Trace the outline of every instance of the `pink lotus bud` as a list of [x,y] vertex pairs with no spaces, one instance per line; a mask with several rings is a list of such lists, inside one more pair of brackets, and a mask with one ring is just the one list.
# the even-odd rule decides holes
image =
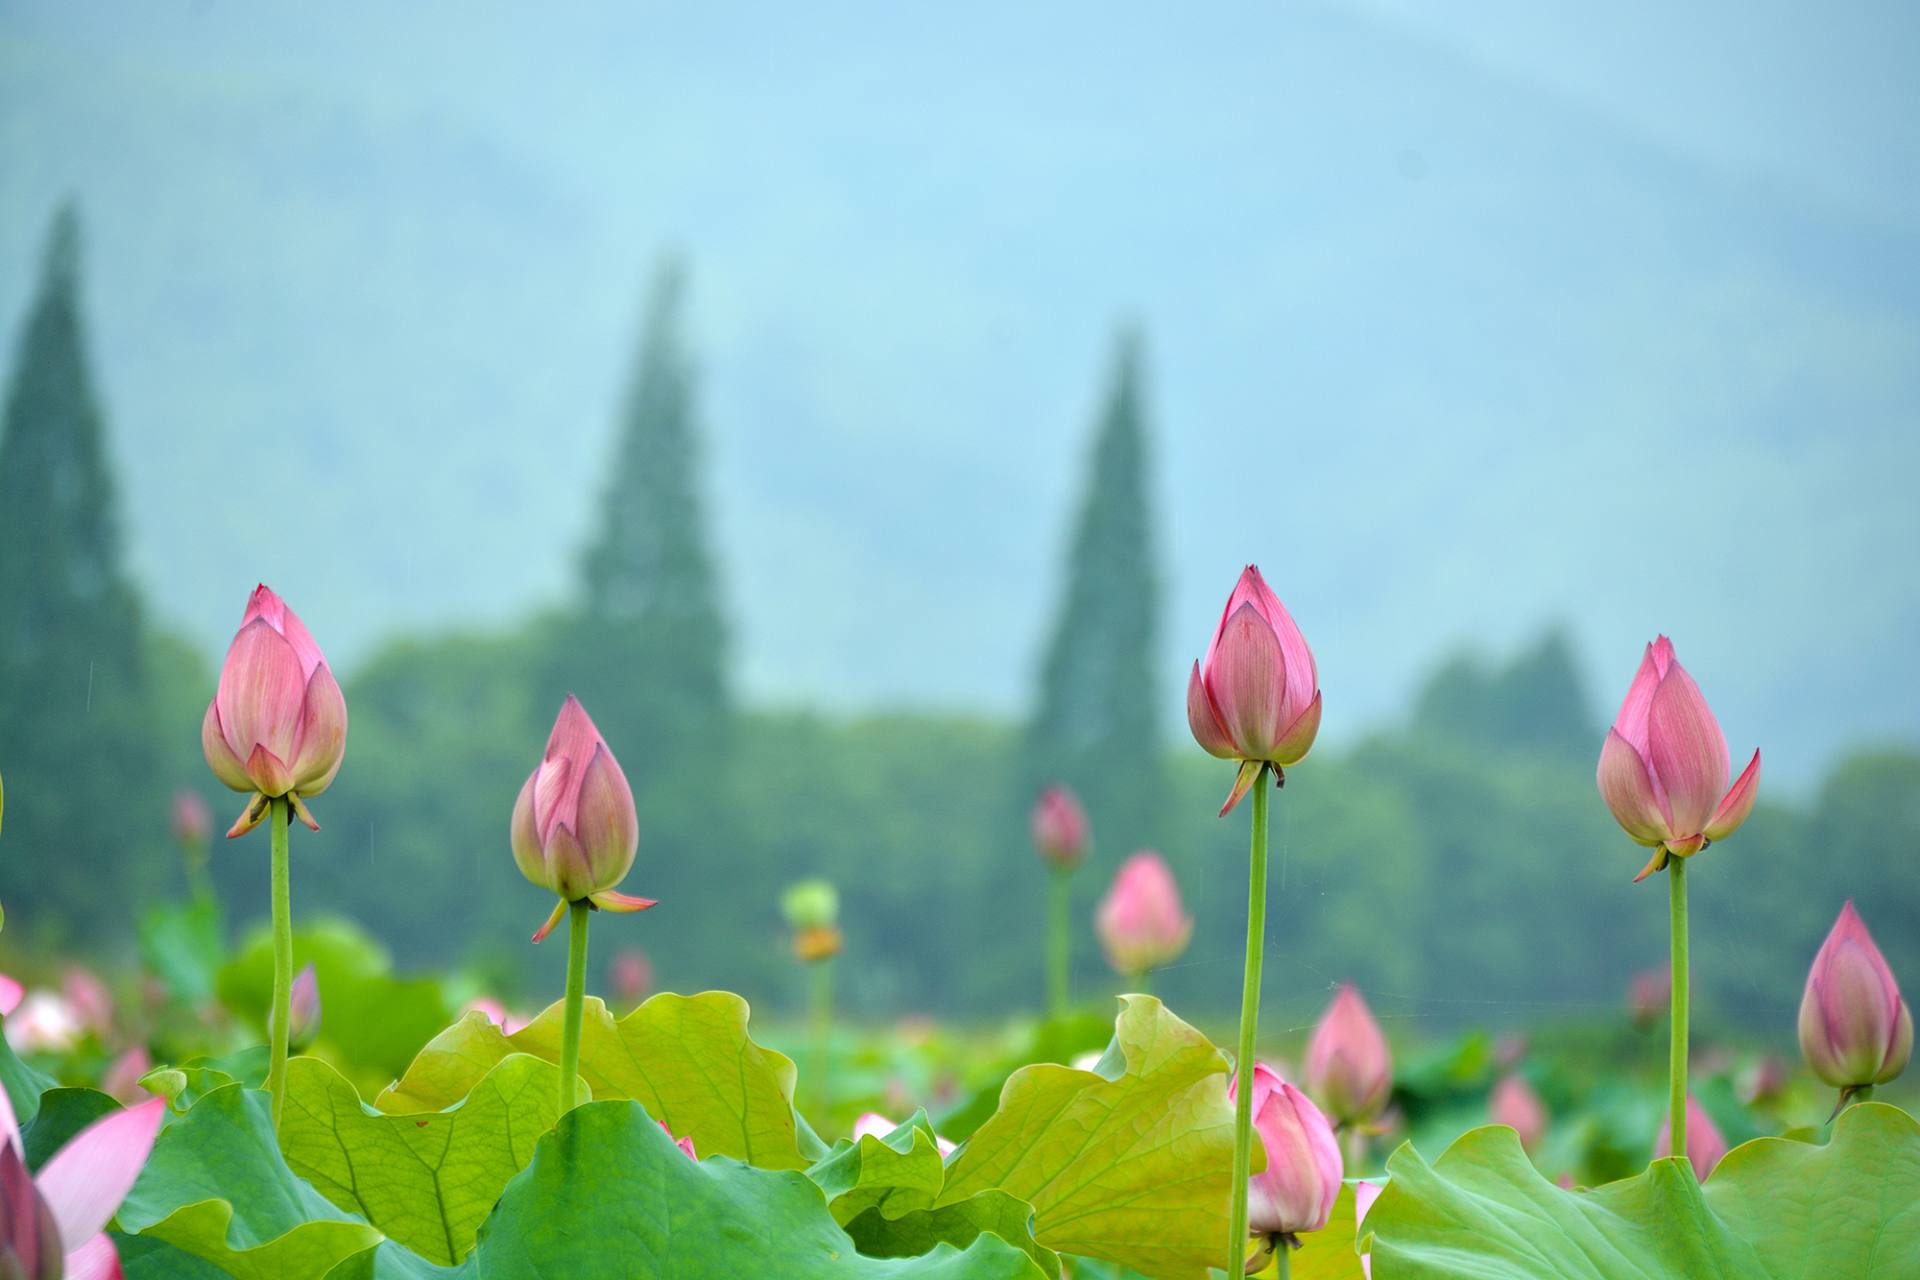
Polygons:
[[1313,656],[1295,623],[1253,565],[1248,565],[1230,596],[1205,659],[1194,664],[1188,687],[1187,706],[1190,728],[1199,745],[1216,757],[1241,761],[1242,767],[1221,813],[1229,811],[1250,788],[1266,764],[1280,771],[1306,757],[1321,723],[1321,698]]
[[213,818],[206,800],[196,791],[182,789],[175,792],[172,803],[171,816],[172,835],[182,846],[197,847],[205,844],[210,837]]
[[296,976],[291,989],[289,1021],[289,1046],[298,1051],[310,1045],[318,1032],[322,1012],[321,999],[314,966],[310,961]]
[[1745,770],[1729,789],[1730,760],[1725,737],[1698,687],[1677,660],[1670,641],[1662,635],[1648,648],[1614,723],[1605,740],[1597,771],[1598,788],[1616,820],[1633,840],[1656,851],[1636,880],[1664,867],[1669,856],[1688,856],[1735,831],[1751,813],[1757,790],[1760,760],[1757,749]]
[[1111,966],[1125,976],[1137,977],[1176,959],[1187,946],[1193,929],[1193,918],[1183,912],[1178,887],[1171,871],[1159,854],[1145,849],[1132,855],[1123,863],[1096,912],[1096,929]]
[[1849,899],[1812,963],[1799,1013],[1799,1038],[1805,1060],[1818,1077],[1829,1084],[1847,1091],[1891,1081],[1905,1069],[1913,1046],[1913,1019],[1892,973]]
[[1510,1074],[1500,1080],[1490,1095],[1489,1113],[1493,1123],[1507,1126],[1515,1130],[1524,1149],[1532,1151],[1543,1138],[1548,1125],[1548,1113],[1543,1103],[1524,1077]]
[[629,946],[616,951],[609,965],[609,985],[616,1005],[625,1008],[637,1006],[652,992],[654,979],[653,970],[647,954],[639,947]]
[[[1687,1155],[1699,1181],[1704,1183],[1713,1169],[1729,1150],[1726,1141],[1703,1108],[1689,1095],[1687,1105],[1686,1133]],[[1671,1155],[1671,1134],[1668,1119],[1664,1114],[1654,1148],[1654,1158],[1665,1158]]]
[[137,1045],[122,1054],[112,1062],[102,1077],[101,1091],[128,1105],[144,1100],[149,1096],[138,1083],[151,1069],[151,1059],[145,1046]]
[[250,598],[240,628],[225,657],[216,694],[202,722],[202,750],[215,777],[233,790],[256,794],[228,834],[235,837],[252,829],[268,811],[267,799],[289,796],[295,815],[316,831],[318,827],[302,799],[325,791],[338,773],[344,754],[348,718],[342,693],[319,647],[295,614],[266,585],[259,585]]
[[1630,980],[1628,992],[1628,1006],[1631,1019],[1634,1025],[1643,1029],[1654,1025],[1665,1016],[1671,999],[1671,973],[1666,967],[1639,970]]
[[[1343,1165],[1338,1143],[1329,1122],[1309,1098],[1262,1063],[1254,1065],[1252,1095],[1253,1124],[1266,1152],[1266,1170],[1251,1177],[1249,1193],[1249,1230],[1254,1235],[1292,1235],[1325,1227],[1341,1185]],[[1229,1087],[1229,1101],[1236,1101],[1240,1082],[1238,1076]]]
[[1064,785],[1054,784],[1044,789],[1035,804],[1031,818],[1031,834],[1034,845],[1043,860],[1059,870],[1071,870],[1082,862],[1090,849],[1091,831],[1087,815],[1073,792]]
[[1343,1125],[1364,1123],[1381,1113],[1391,1091],[1393,1072],[1389,1045],[1360,994],[1351,983],[1343,983],[1310,1036],[1305,1063],[1305,1078],[1309,1091],[1326,1105],[1327,1110]]
[[557,718],[540,763],[519,792],[511,820],[511,844],[517,864],[529,880],[556,893],[562,901],[532,940],[539,942],[558,924],[570,902],[586,899],[597,909],[638,912],[656,903],[614,892],[634,861],[638,838],[637,813],[629,784],[615,757],[578,700],[569,694]]
[[106,987],[96,975],[80,965],[71,965],[62,974],[62,992],[68,1009],[82,1029],[104,1038],[111,1029],[114,1009],[114,1002]]
[[[689,1159],[697,1161],[698,1159],[693,1141],[690,1135],[673,1140],[675,1144]],[[672,1139],[672,1130],[665,1121],[657,1121],[659,1127]]]
[[0,974],[0,1016],[10,1016],[20,1004],[25,994],[24,986],[11,976]]

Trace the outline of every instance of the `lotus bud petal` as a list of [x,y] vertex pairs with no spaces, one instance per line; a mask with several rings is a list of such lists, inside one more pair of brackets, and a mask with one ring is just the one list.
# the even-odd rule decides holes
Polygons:
[[1351,983],[1343,983],[1310,1036],[1305,1063],[1305,1080],[1309,1091],[1341,1125],[1354,1125],[1370,1121],[1382,1111],[1391,1091],[1393,1075],[1391,1052],[1384,1036],[1361,995]]
[[1739,778],[1729,787],[1730,759],[1724,735],[1701,691],[1679,662],[1667,637],[1661,636],[1648,646],[1616,718],[1603,743],[1597,773],[1598,787],[1613,816],[1633,841],[1656,850],[1642,876],[1663,867],[1668,856],[1688,856],[1737,830],[1752,810],[1759,779],[1759,751],[1755,752]]
[[1507,1126],[1515,1130],[1524,1149],[1532,1152],[1544,1136],[1548,1123],[1548,1113],[1542,1101],[1524,1077],[1510,1073],[1495,1086],[1489,1099],[1489,1113],[1493,1123]]
[[1036,801],[1031,817],[1031,835],[1034,846],[1044,861],[1059,870],[1071,870],[1083,861],[1090,849],[1091,831],[1087,815],[1074,793],[1064,785],[1054,784],[1044,789]]
[[[1266,1155],[1266,1169],[1251,1177],[1249,1191],[1249,1230],[1254,1235],[1289,1235],[1322,1229],[1328,1221],[1342,1182],[1343,1165],[1338,1142],[1326,1118],[1307,1096],[1263,1064],[1256,1064],[1252,1074],[1252,1118]],[[1229,1101],[1235,1101],[1242,1082],[1238,1076],[1229,1087]]]
[[1230,596],[1205,658],[1195,664],[1188,684],[1187,707],[1190,728],[1198,744],[1215,757],[1240,761],[1244,766],[1222,812],[1231,809],[1250,784],[1244,764],[1272,766],[1278,772],[1306,757],[1319,729],[1321,704],[1315,660],[1296,624],[1253,565],[1248,565]]
[[[563,904],[587,899],[600,906],[595,895],[608,895],[631,869],[638,843],[637,815],[630,786],[614,755],[577,699],[569,694],[556,719],[542,759],[521,789],[510,821],[510,841],[516,864],[528,880],[557,894]],[[616,909],[634,910],[651,901],[619,896]],[[554,919],[534,939],[543,938]]]
[[[1713,1169],[1729,1150],[1726,1141],[1704,1109],[1689,1095],[1687,1103],[1686,1130],[1687,1156],[1699,1181],[1704,1183]],[[1664,1115],[1654,1148],[1654,1158],[1668,1158],[1671,1154],[1671,1134],[1668,1119]]]
[[[216,778],[235,791],[251,791],[270,798],[290,795],[297,799],[321,793],[334,781],[344,756],[348,717],[342,693],[318,645],[291,609],[264,584],[254,591],[222,667],[216,693],[202,721],[202,750]],[[235,835],[252,825],[236,824]]]
[[1096,930],[1111,965],[1122,974],[1135,978],[1176,959],[1187,947],[1195,922],[1183,911],[1178,886],[1169,867],[1158,853],[1145,849],[1132,855],[1123,863],[1096,913]]
[[320,993],[314,964],[309,962],[296,977],[292,985],[289,1016],[290,1044],[296,1051],[304,1049],[312,1043],[319,1029],[322,1010]]
[[0,1135],[0,1276],[17,1277],[21,1280],[60,1280],[63,1273],[64,1246],[51,1210],[36,1187],[11,1139]]
[[1892,972],[1849,899],[1817,954],[1810,969],[1799,1014],[1799,1042],[1809,1067],[1827,1084],[1849,1091],[1888,1082],[1903,1072],[1912,1051],[1913,1019]]

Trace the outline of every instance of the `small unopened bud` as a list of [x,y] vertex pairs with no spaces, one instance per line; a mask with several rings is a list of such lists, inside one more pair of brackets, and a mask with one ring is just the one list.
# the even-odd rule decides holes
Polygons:
[[322,1010],[316,972],[310,961],[299,973],[292,984],[289,1021],[289,1047],[295,1051],[303,1050],[312,1043],[319,1029]]

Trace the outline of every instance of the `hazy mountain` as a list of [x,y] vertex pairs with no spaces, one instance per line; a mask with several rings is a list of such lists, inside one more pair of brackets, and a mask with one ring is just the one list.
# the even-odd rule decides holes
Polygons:
[[[1844,97],[1846,33],[1882,67],[1886,33],[1864,19],[1817,44],[1825,60],[1756,100],[1860,105],[1837,160],[1797,138],[1734,146],[1791,107],[1650,127],[1690,70],[1651,9],[1601,37],[1529,43],[1480,3],[1476,27],[1441,31],[1397,4],[1120,11],[1111,6],[699,8],[605,4],[537,14],[471,5],[38,4],[0,7],[0,316],[16,332],[51,208],[73,191],[88,219],[87,297],[138,570],[161,609],[218,645],[256,577],[274,582],[346,664],[397,628],[506,618],[565,593],[604,473],[649,263],[669,244],[693,262],[690,331],[703,365],[712,501],[750,694],[848,705],[900,700],[1016,707],[1027,695],[1115,320],[1145,321],[1170,590],[1164,696],[1170,713],[1241,561],[1259,559],[1320,652],[1330,739],[1399,709],[1416,678],[1462,641],[1510,649],[1550,618],[1567,618],[1608,712],[1648,638],[1668,630],[1720,709],[1736,755],[1760,743],[1781,787],[1844,740],[1920,726],[1920,581],[1910,557],[1920,538],[1920,245],[1910,127]],[[1738,83],[1742,46],[1690,21],[1679,47],[1718,52],[1708,84]],[[1647,92],[1608,79],[1637,32],[1660,48]],[[1910,23],[1891,5],[1851,10],[1895,30]],[[1882,177],[1850,181],[1889,137]],[[1776,28],[1758,70],[1793,52]]]

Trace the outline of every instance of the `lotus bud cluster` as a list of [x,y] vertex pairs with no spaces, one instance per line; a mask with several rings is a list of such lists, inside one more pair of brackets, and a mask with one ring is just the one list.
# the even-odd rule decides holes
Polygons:
[[1297,626],[1254,565],[1248,565],[1230,596],[1205,658],[1194,663],[1188,687],[1187,710],[1191,732],[1201,747],[1216,757],[1241,762],[1240,771],[1221,811],[1223,816],[1244,796],[1264,769],[1271,767],[1280,781],[1284,769],[1302,760],[1313,745],[1321,720],[1321,698],[1313,655]]
[[1091,846],[1091,827],[1085,811],[1075,794],[1063,784],[1053,784],[1044,789],[1036,801],[1030,820],[1032,842],[1041,859],[1057,870],[1070,871],[1084,860]]
[[1132,855],[1123,863],[1096,912],[1096,930],[1110,964],[1118,973],[1135,978],[1173,961],[1187,948],[1195,921],[1183,911],[1178,886],[1169,867],[1159,853],[1145,849]]
[[[1251,1178],[1249,1193],[1249,1233],[1286,1239],[1303,1232],[1319,1230],[1327,1224],[1344,1173],[1338,1142],[1326,1118],[1307,1096],[1264,1064],[1255,1064],[1252,1082],[1252,1122],[1265,1151],[1266,1168]],[[1242,1082],[1238,1076],[1229,1088],[1229,1101],[1235,1101]]]
[[1806,1062],[1821,1080],[1848,1093],[1890,1081],[1902,1073],[1911,1055],[1914,1032],[1912,1014],[1891,971],[1850,900],[1846,903],[1814,960],[1806,983],[1799,1015],[1799,1039]]
[[316,831],[319,827],[303,800],[326,790],[339,771],[344,755],[348,718],[342,693],[317,643],[290,608],[265,585],[258,586],[250,598],[239,629],[225,657],[215,695],[203,719],[202,750],[214,775],[232,790],[254,793],[228,836],[245,835],[265,817],[271,800],[286,796],[297,818]]
[[1686,857],[1731,834],[1751,813],[1757,791],[1761,758],[1757,749],[1742,774],[1729,786],[1730,758],[1726,740],[1700,689],[1677,660],[1671,642],[1662,635],[1649,646],[1601,751],[1597,775],[1599,791],[1618,823],[1634,841],[1655,851],[1636,880],[1664,868],[1669,857]]
[[585,900],[596,909],[629,912],[655,906],[654,900],[627,896],[614,891],[632,866],[638,843],[638,819],[630,786],[613,753],[578,700],[569,694],[557,717],[540,763],[522,786],[511,817],[511,845],[516,862],[526,879],[557,894],[560,903],[532,939],[539,943],[561,921],[570,903]]
[[1343,983],[1310,1036],[1305,1063],[1305,1080],[1309,1091],[1342,1126],[1362,1125],[1374,1119],[1384,1108],[1392,1088],[1393,1066],[1389,1045],[1362,997],[1352,983]]

